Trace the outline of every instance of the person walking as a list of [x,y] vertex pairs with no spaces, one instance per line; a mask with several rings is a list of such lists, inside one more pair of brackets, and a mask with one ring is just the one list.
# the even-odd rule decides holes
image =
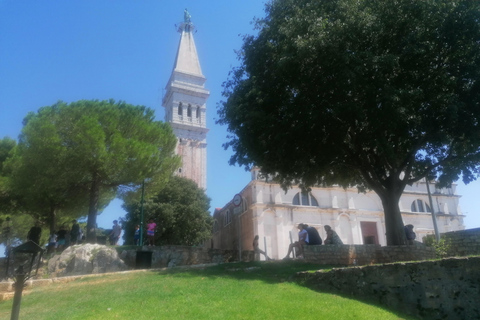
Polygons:
[[37,221],[34,226],[30,229],[27,235],[27,240],[29,240],[39,245],[41,235],[42,231],[41,226],[40,228],[40,223]]
[[259,236],[257,235],[256,234],[253,241],[253,245],[254,251],[255,253],[262,254],[264,255],[266,260],[271,260],[273,259],[269,258],[265,252],[259,248]]
[[120,238],[120,237],[122,230],[121,226],[119,225],[117,220],[113,220],[113,225],[111,233],[110,232],[111,245],[117,245]]

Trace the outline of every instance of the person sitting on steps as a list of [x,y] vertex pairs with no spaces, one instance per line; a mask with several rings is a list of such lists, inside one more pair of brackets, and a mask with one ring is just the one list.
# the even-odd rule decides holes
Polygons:
[[303,223],[300,223],[298,226],[299,231],[298,236],[299,236],[299,240],[289,245],[289,248],[287,254],[284,258],[285,259],[289,259],[290,257],[290,253],[294,252],[293,251],[293,248],[296,248],[297,254],[297,258],[303,258],[303,247],[309,243],[309,237],[307,232]]

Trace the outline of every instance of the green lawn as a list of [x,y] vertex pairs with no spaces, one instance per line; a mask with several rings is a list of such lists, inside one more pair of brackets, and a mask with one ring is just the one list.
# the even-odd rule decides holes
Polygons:
[[[66,284],[57,284],[45,287],[34,288],[31,293],[23,297],[20,315],[20,319],[189,319],[330,319],[334,320],[353,319],[385,320],[409,318],[373,305],[335,295],[318,292],[288,281],[289,276],[298,271],[317,270],[318,266],[295,261],[288,262],[224,264],[203,269],[171,269],[167,271],[155,272],[130,273],[80,279]],[[0,302],[0,319],[9,319],[12,301]]]

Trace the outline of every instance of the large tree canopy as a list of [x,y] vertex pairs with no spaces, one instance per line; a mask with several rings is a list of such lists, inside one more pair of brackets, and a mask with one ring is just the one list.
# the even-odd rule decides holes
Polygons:
[[99,208],[113,198],[116,192],[123,188],[136,188],[146,179],[153,178],[161,180],[169,176],[179,165],[179,158],[173,154],[177,140],[168,124],[154,120],[154,111],[145,107],[127,104],[123,102],[82,100],[68,104],[60,102],[52,106],[42,108],[36,113],[29,114],[24,121],[24,127],[13,156],[9,159],[13,184],[18,192],[23,192],[36,199],[36,203],[30,204],[51,213],[54,218],[58,209],[77,207],[83,209],[83,215],[88,207],[87,241],[96,242],[96,217]]
[[[147,193],[147,199],[144,205],[144,223],[151,218],[157,223],[157,232],[155,236],[155,241],[156,245],[198,245],[211,237],[212,219],[209,212],[210,201],[203,189],[199,188],[192,180],[183,177],[173,176],[164,186],[161,190],[156,193],[149,195]],[[140,218],[140,210],[141,202],[137,200],[129,203],[124,206],[127,212],[123,225],[126,231],[125,236],[126,243],[133,243],[134,227],[141,224]]]
[[259,165],[265,173],[275,174],[284,186],[299,183],[306,187],[319,184],[357,185],[360,190],[371,189],[379,195],[384,206],[388,245],[403,244],[405,240],[398,203],[405,186],[428,176],[435,177],[445,186],[461,176],[466,183],[478,177],[480,157],[480,45],[480,1],[417,0],[335,0],[331,1],[277,0],[267,5],[265,18],[256,21],[258,36],[245,36],[240,58],[241,65],[233,70],[224,86],[225,100],[219,108],[219,123],[226,124],[231,134],[225,148],[231,147],[234,152],[230,162],[246,166]]

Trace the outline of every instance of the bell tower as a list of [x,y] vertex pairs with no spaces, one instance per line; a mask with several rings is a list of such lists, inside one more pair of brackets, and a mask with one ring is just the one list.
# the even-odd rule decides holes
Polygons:
[[181,155],[182,165],[177,169],[177,174],[195,181],[200,188],[206,189],[206,154],[207,148],[206,137],[208,130],[206,126],[206,102],[210,93],[204,86],[206,79],[202,73],[193,36],[194,26],[191,21],[191,16],[185,8],[184,21],[178,26],[178,31],[181,35],[172,73],[166,87],[165,95],[161,103],[165,109],[165,122],[169,122],[177,138],[176,154]]

